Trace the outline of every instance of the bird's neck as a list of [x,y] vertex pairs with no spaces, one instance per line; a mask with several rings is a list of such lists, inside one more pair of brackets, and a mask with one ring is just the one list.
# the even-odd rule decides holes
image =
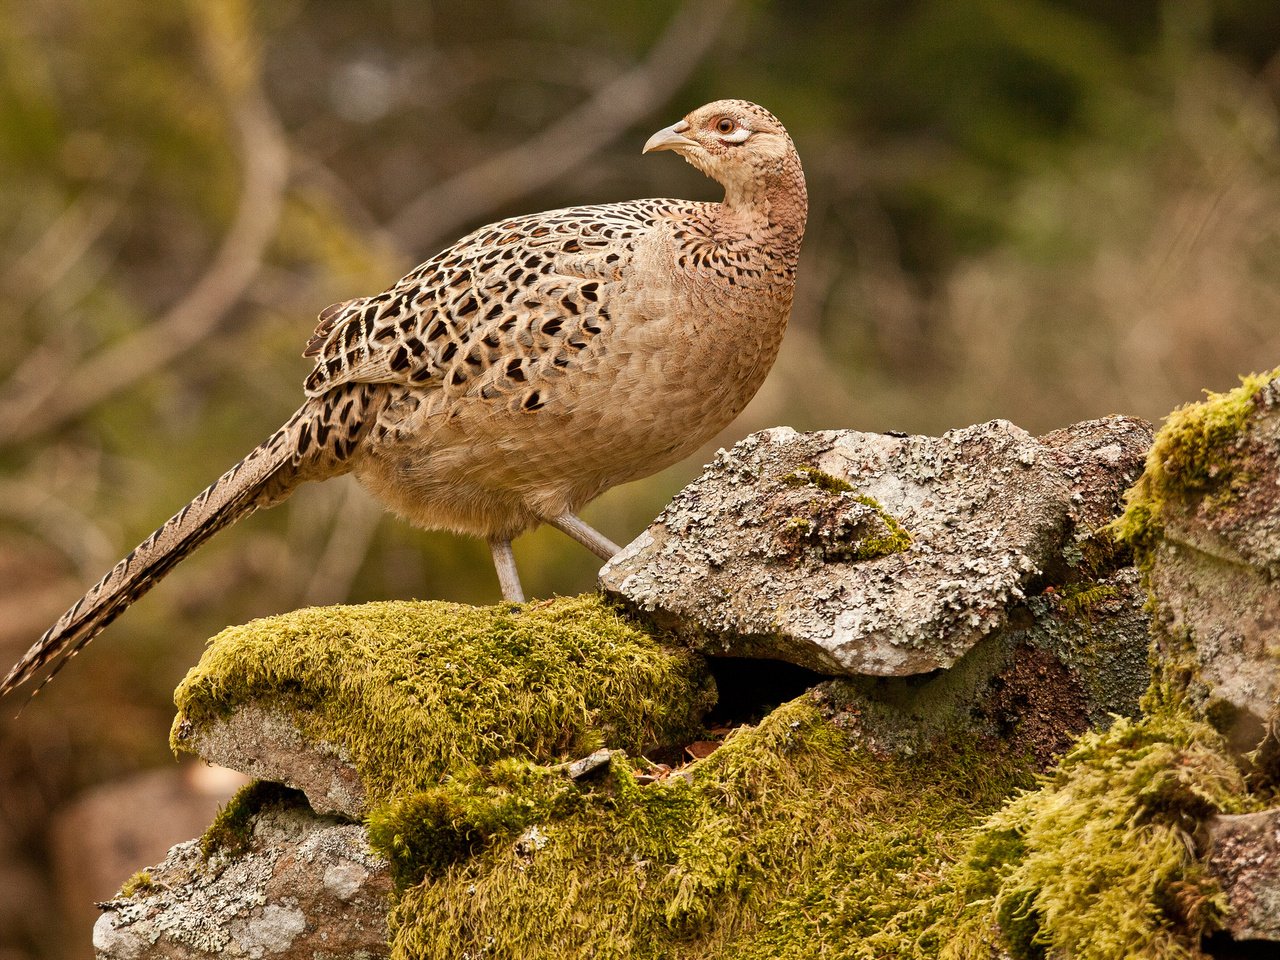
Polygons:
[[761,176],[725,184],[726,194],[718,214],[725,226],[738,226],[753,234],[763,230],[777,241],[798,251],[807,218],[807,190],[804,175],[798,159],[792,155],[780,162],[778,167]]

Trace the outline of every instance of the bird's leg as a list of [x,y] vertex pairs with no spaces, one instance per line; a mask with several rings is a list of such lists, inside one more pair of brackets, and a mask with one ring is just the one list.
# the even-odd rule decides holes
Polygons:
[[523,603],[525,599],[516,566],[510,540],[492,540],[490,544],[493,559],[504,600]]
[[573,514],[566,513],[557,517],[549,519],[548,522],[586,547],[606,562],[619,552],[621,548]]

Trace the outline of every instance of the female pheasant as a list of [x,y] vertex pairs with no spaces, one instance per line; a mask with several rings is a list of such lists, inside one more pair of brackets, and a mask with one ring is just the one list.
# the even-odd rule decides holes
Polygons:
[[51,663],[48,679],[121,612],[213,533],[258,509],[283,501],[300,483],[353,472],[384,504],[418,526],[480,536],[490,542],[504,598],[523,600],[510,540],[540,523],[551,523],[606,559],[619,548],[575,517],[582,506],[612,486],[655,473],[696,449],[734,419],[758,389],[776,357],[792,303],[796,267],[808,209],[802,166],[789,135],[772,113],[748,101],[724,100],[705,105],[649,138],[643,151],[672,150],[725,187],[723,203],[652,199],[554,210],[484,226],[418,267],[384,293],[327,307],[304,353],[316,362],[305,382],[306,400],[284,425],[145,540],[68,610],[17,663],[0,686],[2,695]]

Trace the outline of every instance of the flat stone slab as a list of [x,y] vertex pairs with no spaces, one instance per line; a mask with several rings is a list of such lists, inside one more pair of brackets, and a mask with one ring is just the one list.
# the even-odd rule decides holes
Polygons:
[[388,956],[387,905],[392,886],[388,863],[370,853],[365,827],[318,816],[302,805],[257,814],[249,849],[233,855],[216,852],[206,860],[196,839],[173,846],[164,862],[147,870],[151,882],[132,894],[100,905],[104,912],[94,927],[93,940],[97,960],[199,960],[214,957],[308,960],[360,957],[371,959]]
[[358,820],[365,815],[367,803],[366,791],[354,766],[341,748],[322,740],[311,739],[301,732],[291,714],[284,710],[254,701],[235,705],[224,715],[206,724],[181,726],[175,735],[182,746],[209,762],[237,770],[253,778],[282,783],[303,792],[313,810],[320,814],[334,814]]
[[803,434],[779,427],[752,435],[717,457],[700,478],[684,489],[644,533],[601,570],[601,588],[659,624],[677,629],[707,654],[782,659],[833,675],[904,676],[949,667],[986,635],[1001,628],[1045,566],[1062,563],[1063,550],[1117,514],[1121,492],[1139,475],[1151,435],[1150,424],[1133,418],[1117,417],[1077,424],[1039,439],[1006,421],[993,421],[933,437],[831,431]]

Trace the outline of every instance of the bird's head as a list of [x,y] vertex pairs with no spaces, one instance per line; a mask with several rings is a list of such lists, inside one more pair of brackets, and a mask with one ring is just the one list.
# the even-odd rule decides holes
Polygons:
[[739,200],[749,202],[761,195],[796,182],[803,192],[803,177],[793,143],[785,128],[767,109],[744,100],[719,100],[698,108],[676,123],[657,132],[646,142],[643,151],[671,150],[679,154],[691,164],[726,188],[727,201]]

